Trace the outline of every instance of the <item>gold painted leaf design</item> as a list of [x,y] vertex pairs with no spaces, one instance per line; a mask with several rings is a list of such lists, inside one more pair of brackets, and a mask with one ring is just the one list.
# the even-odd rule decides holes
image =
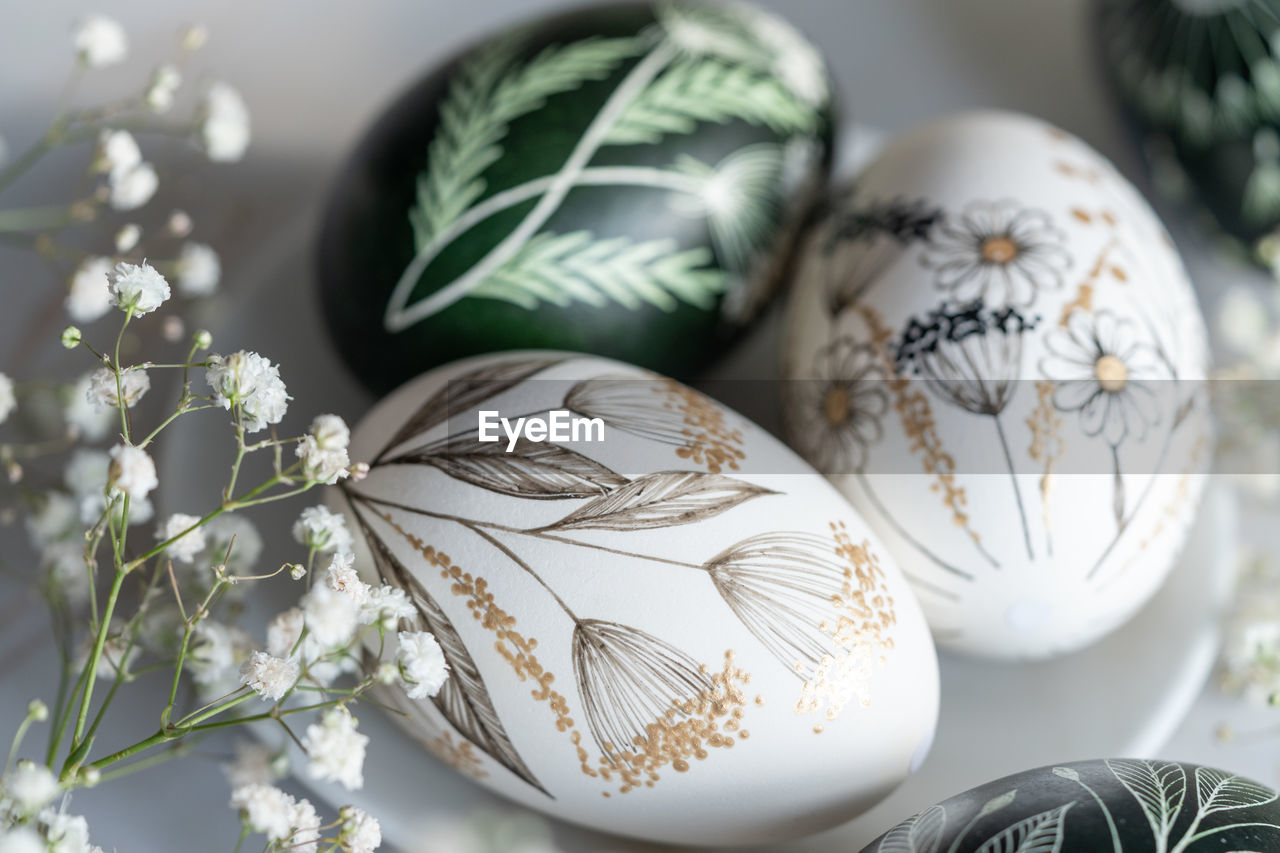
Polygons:
[[974,852],[976,853],[1060,853],[1065,827],[1065,816],[1074,803],[1072,802],[1025,819],[1009,827],[992,837]]
[[718,515],[750,499],[776,492],[754,484],[722,475],[687,471],[666,471],[644,475],[597,498],[544,529],[553,530],[578,529],[597,529],[621,531],[661,528],[699,522]]
[[434,635],[451,670],[440,692],[430,700],[460,735],[526,782],[545,794],[552,797],[527,766],[510,740],[494,707],[484,680],[475,662],[453,624],[431,595],[365,522],[358,509],[352,507],[360,527],[373,553],[375,563],[383,581],[403,589],[417,608],[424,627]]
[[423,464],[437,468],[449,476],[475,486],[508,496],[533,499],[573,499],[599,496],[627,483],[627,479],[592,459],[558,444],[532,441],[522,436],[509,452],[506,441],[479,442],[474,435],[466,435],[449,442],[439,449],[420,453],[410,452],[394,460],[396,464]]
[[878,853],[937,853],[946,823],[946,813],[943,807],[934,805],[897,825],[884,836],[878,848]]
[[560,363],[561,359],[539,359],[517,358],[488,364],[455,377],[424,402],[393,436],[375,460],[375,465],[395,447],[445,421],[453,414],[464,411],[511,388],[538,373]]
[[1197,767],[1195,771],[1196,791],[1202,817],[1218,812],[1263,805],[1278,799],[1276,792],[1262,785],[1232,774],[1206,767]]
[[1179,764],[1126,759],[1106,760],[1107,766],[1120,782],[1139,802],[1155,836],[1162,839],[1167,837],[1182,807],[1187,785],[1185,772]]

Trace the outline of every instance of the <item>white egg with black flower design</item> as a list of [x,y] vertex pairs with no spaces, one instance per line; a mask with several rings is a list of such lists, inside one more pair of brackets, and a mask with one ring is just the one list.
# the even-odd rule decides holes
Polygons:
[[1191,285],[1166,231],[1138,192],[1087,144],[1039,120],[1012,113],[978,112],[943,119],[893,138],[807,235],[792,288],[784,346],[787,439],[846,494],[884,541],[911,580],[940,645],[995,658],[1035,659],[1074,651],[1121,625],[1154,593],[1172,565],[1195,513],[1211,450],[1205,330]]

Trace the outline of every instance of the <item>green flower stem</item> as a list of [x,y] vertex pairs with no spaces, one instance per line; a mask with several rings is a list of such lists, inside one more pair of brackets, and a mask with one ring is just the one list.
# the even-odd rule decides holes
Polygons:
[[22,175],[31,168],[46,154],[58,144],[58,136],[53,127],[40,140],[0,172],[0,192],[4,191]]
[[[98,670],[109,631],[110,622],[119,598],[124,581],[129,573],[127,568],[121,567],[116,570],[93,648],[85,669],[85,682],[78,715],[71,742],[71,755],[82,745],[82,740],[86,727]],[[62,774],[64,779],[73,768],[64,764]]]
[[57,723],[62,717],[64,707],[67,700],[67,693],[71,680],[70,661],[64,653],[60,667],[59,682],[51,715],[55,725],[51,726],[46,749],[46,766],[51,766],[55,760],[57,745],[54,734],[58,731]]
[[76,205],[52,205],[29,208],[17,208],[6,210],[0,210],[0,232],[6,233],[36,231],[53,228],[60,228],[79,220]]
[[131,442],[128,414],[123,392],[120,366],[120,348],[124,333],[133,317],[134,307],[131,305],[125,314],[125,318],[115,341],[114,356],[112,367],[115,374],[115,380],[117,392],[117,405],[121,419],[123,436],[126,442]]
[[7,760],[3,769],[3,773],[8,773],[19,750],[27,732],[34,721],[34,718],[29,711],[17,728],[9,750]]
[[211,408],[216,408],[212,405],[188,406],[191,398],[186,398],[177,410],[172,413],[137,445],[140,448],[145,448],[156,439],[161,432],[175,421],[178,417],[191,412],[199,411]]
[[153,753],[127,765],[109,770],[100,774],[100,783],[112,781],[186,755],[190,752],[199,738],[194,736],[173,745],[170,749]]

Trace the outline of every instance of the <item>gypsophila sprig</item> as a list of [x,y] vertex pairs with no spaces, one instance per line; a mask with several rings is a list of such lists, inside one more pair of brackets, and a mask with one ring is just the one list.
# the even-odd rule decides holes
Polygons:
[[448,677],[449,668],[441,648],[431,632],[416,632],[402,632],[398,633],[399,647],[397,663],[407,688],[409,698],[420,699],[435,697]]
[[[112,212],[151,205],[164,190],[148,149],[156,115],[165,114],[164,130],[197,139],[211,161],[239,160],[250,138],[245,100],[226,84],[213,84],[182,119],[185,64],[208,36],[201,26],[183,32],[178,59],[156,66],[135,95],[100,107],[78,107],[73,86],[46,133],[25,153],[0,165],[0,208],[8,235],[63,267],[62,288],[51,295],[45,340],[86,358],[72,375],[53,383],[39,376],[19,387],[0,373],[0,418],[6,433],[0,448],[0,471],[22,488],[0,493],[0,520],[21,513],[33,554],[12,560],[50,608],[61,687],[48,701],[34,699],[12,737],[9,760],[0,773],[0,853],[95,853],[85,819],[66,810],[75,793],[186,755],[213,731],[268,721],[285,742],[305,746],[311,776],[360,786],[367,744],[352,712],[373,688],[415,671],[418,686],[440,680],[426,647],[400,665],[386,658],[389,632],[420,627],[422,616],[402,589],[365,582],[373,567],[358,566],[343,516],[312,505],[289,530],[260,529],[251,519],[257,508],[365,475],[369,465],[350,459],[350,431],[341,417],[311,412],[307,431],[286,424],[290,398],[277,365],[253,350],[209,355],[213,337],[204,329],[187,336],[183,299],[207,297],[219,288],[223,263],[214,249],[192,233],[196,223],[182,208],[146,231]],[[240,749],[227,772],[246,833],[265,834],[269,851],[369,851],[381,843],[375,817],[349,808],[325,822],[312,804],[272,787],[287,769],[280,751]],[[231,463],[220,483],[200,482],[163,470],[165,442],[179,442],[188,415],[219,409]],[[76,167],[86,194],[61,205],[4,210],[4,192],[48,153],[72,145],[83,146]],[[85,73],[123,60],[129,44],[122,28],[106,17],[88,16],[72,35],[78,63]],[[243,625],[246,598],[267,583],[293,585],[294,602],[265,626]],[[144,680],[167,687],[153,717],[155,732],[139,739],[134,730],[140,698],[122,716],[119,702]],[[287,541],[298,539],[286,561],[261,566],[267,537]],[[103,240],[60,240],[72,225],[105,224]],[[184,457],[215,452],[205,444],[181,445]],[[186,510],[151,521],[160,502]],[[78,326],[57,320],[61,308]],[[33,441],[8,439],[31,430]],[[49,464],[19,465],[38,456]],[[25,417],[11,417],[20,401]]]

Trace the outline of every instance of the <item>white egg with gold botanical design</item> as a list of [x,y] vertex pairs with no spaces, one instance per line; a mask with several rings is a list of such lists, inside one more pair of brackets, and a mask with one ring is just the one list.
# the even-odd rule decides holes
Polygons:
[[890,141],[808,234],[789,302],[784,347],[787,440],[844,492],[884,541],[915,588],[939,645],[984,657],[1034,659],[1070,652],[1098,639],[1127,620],[1157,590],[1175,559],[1196,509],[1210,454],[1206,339],[1199,307],[1173,243],[1148,205],[1102,156],[1081,141],[1035,118],[1010,113],[982,112],[958,115],[908,131]]
[[416,626],[436,635],[451,673],[434,699],[415,699],[389,688],[383,699],[404,713],[403,724],[433,753],[473,779],[529,807],[604,831],[678,843],[745,843],[815,831],[857,816],[888,794],[922,761],[932,741],[940,693],[936,657],[926,621],[904,578],[870,528],[830,484],[780,441],[701,393],[642,369],[604,358],[543,350],[480,356],[435,369],[400,388],[371,411],[353,434],[352,453],[372,463],[368,476],[341,489],[342,508],[360,535],[357,555],[364,571],[405,589],[417,609]]

